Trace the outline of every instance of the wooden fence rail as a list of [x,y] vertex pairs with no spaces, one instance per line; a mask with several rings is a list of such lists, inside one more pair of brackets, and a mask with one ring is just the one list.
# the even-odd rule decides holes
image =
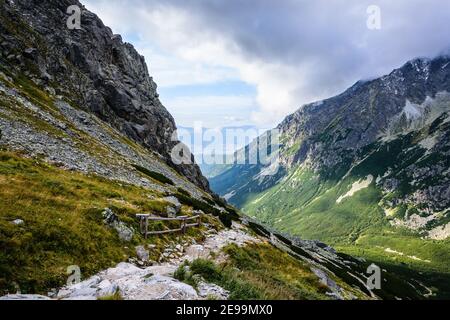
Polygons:
[[[200,228],[201,224],[201,215],[191,216],[193,217],[184,216],[169,218],[163,217],[153,216],[149,214],[139,214],[135,215],[140,219],[140,230],[146,239],[148,235],[155,235],[171,233],[180,232],[184,234],[188,228],[199,226]],[[148,221],[180,221],[180,228],[164,230],[160,231],[148,231]],[[186,223],[192,220],[196,220],[196,223]]]

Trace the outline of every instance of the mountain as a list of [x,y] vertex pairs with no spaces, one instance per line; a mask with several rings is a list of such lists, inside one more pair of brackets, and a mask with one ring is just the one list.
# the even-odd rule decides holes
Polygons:
[[[67,266],[77,264],[87,275],[137,255],[134,247],[145,241],[140,233],[136,214],[143,212],[166,216],[168,212],[191,215],[201,209],[206,215],[205,222],[216,216],[227,225],[237,216],[224,202],[217,203],[197,165],[175,165],[171,159],[171,148],[179,142],[171,137],[176,129],[174,119],[159,101],[156,86],[149,74],[144,60],[131,45],[122,41],[120,35],[114,35],[96,15],[86,10],[80,3],[72,1],[1,1],[0,6],[0,284],[1,293],[9,292],[17,286],[24,292],[39,292],[60,286],[65,282]],[[68,6],[76,4],[82,11],[80,30],[69,30],[66,25]],[[158,242],[158,248],[151,254],[155,260],[161,249],[171,238]],[[198,237],[201,233],[193,232]]]
[[148,73],[144,58],[138,54],[131,44],[123,43],[120,35],[114,35],[110,28],[106,27],[96,15],[83,8],[81,30],[70,30],[62,23],[68,19],[67,8],[75,2],[67,1],[47,1],[43,4],[38,1],[6,1],[9,5],[2,5],[5,9],[2,13],[2,42],[1,47],[3,68],[12,65],[35,83],[41,85],[53,95],[66,97],[110,124],[129,138],[161,155],[162,159],[203,189],[208,191],[208,183],[196,165],[188,166],[176,166],[171,162],[170,153],[177,140],[172,141],[172,135],[176,128],[174,120],[158,99],[157,86]]
[[[450,193],[450,59],[447,55],[431,59],[414,59],[388,75],[368,81],[360,81],[338,96],[304,106],[286,118],[278,127],[280,134],[280,167],[274,175],[262,175],[268,166],[260,165],[237,164],[210,180],[212,189],[240,208],[247,215],[265,223],[280,231],[310,239],[325,241],[346,252],[419,270],[431,270],[448,274],[450,261],[449,248],[450,226],[449,221]],[[267,133],[239,152],[236,157],[245,157],[261,139],[267,139]]]
[[[175,165],[171,159],[171,151],[178,139],[171,139],[176,128],[173,118],[159,101],[156,86],[149,74],[144,60],[130,44],[125,43],[94,15],[76,1],[0,0],[0,295],[13,293],[0,299],[196,299],[219,298],[248,299],[393,299],[397,297],[420,299],[428,295],[419,275],[405,278],[383,265],[385,284],[382,289],[370,289],[367,284],[369,261],[338,253],[324,243],[288,237],[242,217],[235,209],[211,192],[197,165]],[[145,237],[140,231],[141,226],[136,214],[151,214],[159,218],[200,216],[200,225],[192,225],[183,233],[178,220],[149,221],[148,230],[164,233],[174,228],[177,232]],[[81,7],[81,30],[69,30],[66,26],[68,5]]]

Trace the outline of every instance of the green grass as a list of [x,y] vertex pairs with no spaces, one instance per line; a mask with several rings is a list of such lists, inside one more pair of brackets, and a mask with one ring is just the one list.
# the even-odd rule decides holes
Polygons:
[[[268,244],[249,244],[243,247],[232,245],[227,246],[224,250],[228,257],[227,262],[219,265],[210,260],[198,259],[189,264],[190,271],[186,272],[184,266],[180,267],[175,274],[177,278],[194,286],[196,285],[196,275],[200,276],[208,282],[217,284],[230,292],[230,299],[245,300],[259,299],[294,300],[316,299],[323,300],[331,299],[326,295],[327,289],[311,271],[309,265],[294,258],[282,251]],[[348,290],[353,290],[344,284],[340,283]]]
[[[69,265],[79,265],[84,278],[135,255],[134,246],[138,244],[152,243],[158,246],[150,252],[151,259],[158,259],[165,246],[176,239],[177,234],[153,237],[145,241],[138,231],[139,226],[134,214],[142,212],[159,213],[166,204],[158,192],[101,178],[63,170],[47,164],[36,159],[25,158],[15,153],[0,151],[0,294],[14,291],[16,283],[23,293],[45,293],[50,289],[63,285],[67,279],[66,270]],[[105,225],[101,213],[105,207],[111,208],[123,222],[137,230],[131,244],[120,240],[116,231]],[[203,231],[196,228],[190,228],[185,236],[200,241],[204,239]],[[220,228],[220,224],[212,216],[204,215],[204,222]],[[170,223],[160,227],[155,223],[151,223],[150,228],[171,228]],[[21,219],[25,222],[21,225],[15,225],[10,222],[16,219]],[[186,207],[187,213],[193,209]],[[149,200],[149,195],[156,199]]]
[[[450,280],[450,258],[449,241],[424,240],[418,232],[392,227],[389,222],[394,218],[403,218],[406,211],[419,213],[418,208],[426,208],[424,204],[397,206],[393,217],[387,217],[383,209],[379,204],[384,204],[412,193],[420,186],[411,186],[412,177],[406,176],[403,170],[415,162],[419,167],[426,167],[433,164],[450,165],[448,157],[444,160],[442,155],[432,154],[418,161],[423,156],[425,151],[417,146],[417,141],[421,141],[423,132],[416,132],[401,137],[386,144],[375,143],[361,151],[361,157],[371,155],[358,165],[343,179],[343,174],[330,174],[320,175],[302,167],[295,168],[286,175],[285,179],[263,192],[245,194],[242,209],[244,213],[261,221],[277,230],[299,236],[305,239],[315,239],[323,241],[347,253],[361,256],[391,266],[396,266],[398,271],[404,274],[413,273],[423,280],[426,285],[438,288],[439,295],[447,297],[450,292],[450,288],[443,283]],[[337,203],[337,199],[349,190],[354,182],[365,178],[370,174],[375,177],[384,175],[388,168],[394,169],[394,177],[401,181],[399,187],[391,194],[383,194],[373,181],[368,187]],[[431,185],[440,182],[441,177],[434,177],[429,181],[423,181],[424,186]],[[434,224],[443,225],[449,218],[445,215]],[[403,256],[386,252],[387,248],[403,253]],[[431,261],[425,262],[410,257]],[[422,278],[421,273],[430,275]]]
[[[434,260],[433,265],[418,261],[413,260],[407,257],[393,254],[387,254],[384,249],[378,247],[379,243],[375,246],[354,245],[352,246],[340,246],[335,248],[352,256],[358,256],[363,257],[379,266],[384,270],[387,269],[390,273],[395,274],[397,278],[410,282],[418,289],[423,292],[428,292],[423,286],[433,290],[434,295],[429,297],[431,299],[450,299],[450,274],[442,270],[449,269],[444,260],[438,261]],[[443,254],[448,256],[448,251],[442,246],[441,254],[435,255],[436,248],[432,246],[427,246],[430,251],[429,256],[437,257]],[[401,252],[398,246],[399,240],[390,239],[395,245],[390,248]],[[397,293],[398,297],[402,293],[398,293],[400,286],[391,283]],[[404,250],[404,254],[414,254],[413,252]],[[416,255],[423,255],[427,251],[422,251]],[[409,239],[404,239],[404,241],[415,241],[411,238]],[[448,247],[448,243],[445,245]],[[448,257],[442,257],[444,259]]]

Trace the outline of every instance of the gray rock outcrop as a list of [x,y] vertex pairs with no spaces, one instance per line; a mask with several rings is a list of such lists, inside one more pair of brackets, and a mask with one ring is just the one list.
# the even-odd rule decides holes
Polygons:
[[[131,139],[159,154],[167,163],[202,189],[209,190],[208,181],[201,174],[200,170],[196,164],[186,165],[175,165],[171,159],[172,148],[179,142],[172,138],[176,129],[174,119],[161,103],[158,97],[157,86],[150,76],[143,56],[139,55],[132,45],[123,42],[121,37],[112,33],[111,29],[105,26],[97,16],[87,10],[78,1],[62,0],[39,1],[35,0],[17,0],[1,2],[0,25],[0,62],[2,66],[17,74],[24,74],[53,95],[65,97],[107,122]],[[69,30],[65,24],[69,16],[66,12],[70,5],[78,5],[81,9],[81,30]]]
[[126,224],[119,220],[119,218],[111,209],[107,208],[103,211],[102,216],[103,214],[104,223],[113,228],[117,231],[119,238],[125,241],[131,241],[132,239],[134,234],[134,230],[126,225]]

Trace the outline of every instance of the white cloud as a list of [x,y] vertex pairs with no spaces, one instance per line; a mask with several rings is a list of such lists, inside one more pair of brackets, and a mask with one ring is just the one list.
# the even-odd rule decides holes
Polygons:
[[[252,111],[247,122],[253,121],[261,125],[274,124],[287,114],[298,107],[291,94],[298,86],[299,80],[292,68],[278,64],[270,64],[255,60],[250,62],[246,60],[233,40],[224,35],[204,29],[199,32],[200,27],[186,11],[170,6],[129,6],[123,2],[101,1],[85,1],[89,9],[99,14],[106,24],[112,26],[114,32],[120,32],[126,34],[139,34],[139,40],[135,45],[138,51],[146,57],[150,72],[154,77],[159,86],[170,86],[219,82],[238,78],[256,86],[257,90],[256,102],[260,107],[259,111]],[[219,108],[247,108],[252,107],[256,104],[248,97],[234,97],[208,96],[203,98],[193,97],[183,97],[164,101],[168,108],[173,113],[179,112],[185,107],[195,108],[209,106],[212,113]],[[149,47],[156,44],[165,52],[170,52],[168,55]]]
[[150,48],[145,42],[140,41],[134,45],[139,53],[145,56],[148,63],[149,71],[154,78],[159,87],[169,87],[187,85],[197,85],[215,83],[225,81],[239,80],[239,73],[234,69],[227,67],[211,66],[205,63],[188,61],[167,53],[163,53]]
[[[366,25],[368,5],[374,4],[372,0],[302,1],[287,0],[282,2],[268,0],[244,1],[142,0],[119,1],[87,0],[88,8],[99,14],[101,18],[117,32],[138,35],[138,47],[145,55],[150,66],[150,71],[160,86],[217,82],[238,78],[255,86],[258,110],[243,111],[253,121],[261,126],[274,125],[289,113],[306,103],[325,98],[338,93],[360,79],[384,74],[415,56],[434,55],[447,46],[445,42],[450,16],[450,3],[436,0],[423,1],[417,0],[380,0],[376,3],[381,9],[381,31],[369,30]],[[181,103],[199,106],[207,101],[212,104],[222,104],[222,98],[208,96],[202,101],[189,99],[164,102],[181,108]],[[204,110],[198,110],[198,116],[204,116]]]
[[230,109],[252,108],[254,105],[254,101],[252,97],[246,96],[183,96],[170,99],[170,104],[172,108],[186,109],[192,112],[192,109],[198,108],[205,109]]
[[250,123],[249,119],[252,111],[256,109],[256,104],[252,96],[182,96],[181,97],[169,98],[165,101],[166,106],[171,113],[177,115],[176,124],[187,127],[192,127],[200,122],[201,126],[212,128],[227,126],[238,126]]

